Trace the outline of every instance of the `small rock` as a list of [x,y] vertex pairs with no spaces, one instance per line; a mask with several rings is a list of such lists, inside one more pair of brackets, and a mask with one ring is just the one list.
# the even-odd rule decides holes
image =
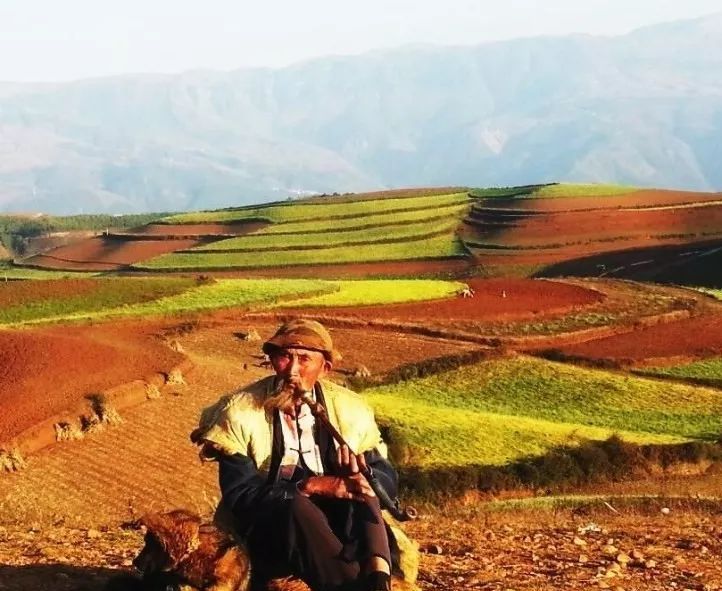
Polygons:
[[357,378],[371,378],[371,373],[365,365],[360,364],[353,369],[352,375]]
[[239,339],[245,341],[249,342],[253,342],[260,341],[261,337],[257,330],[253,328],[251,328],[246,331],[240,331],[236,334]]
[[439,555],[443,554],[443,549],[440,545],[436,544],[428,544],[422,548],[422,551],[431,554]]
[[184,349],[181,344],[178,340],[172,339],[174,340],[169,341],[168,344],[169,348],[178,353],[183,354],[185,353]]
[[90,539],[96,539],[101,537],[101,532],[95,529],[89,529],[86,534],[87,538]]
[[644,561],[644,567],[647,569],[652,569],[656,567],[657,566],[657,562],[654,560],[650,560],[652,559]]
[[668,507],[664,507],[661,509],[661,513],[664,515],[669,515],[671,511],[670,510]]
[[616,560],[620,565],[625,566],[629,563],[631,559],[630,556],[623,552],[621,552],[616,556]]
[[133,560],[131,559],[126,559],[121,562],[121,565],[125,567],[129,567],[133,565]]
[[575,536],[573,540],[574,545],[578,546],[583,547],[587,545],[587,542],[579,537],[577,537]]
[[484,535],[487,540],[492,541],[496,539],[496,536],[493,531],[489,530],[487,530]]
[[637,549],[633,549],[631,553],[631,557],[636,560],[643,560],[644,556],[642,552]]
[[588,556],[585,554],[580,554],[578,560],[578,562],[583,564],[584,563],[588,562]]
[[616,546],[615,546],[611,544],[606,545],[602,547],[602,552],[605,556],[612,557],[616,557],[616,556],[619,552],[619,551]]
[[166,385],[182,385],[186,384],[185,380],[182,373],[179,368],[174,368],[167,374],[166,379]]

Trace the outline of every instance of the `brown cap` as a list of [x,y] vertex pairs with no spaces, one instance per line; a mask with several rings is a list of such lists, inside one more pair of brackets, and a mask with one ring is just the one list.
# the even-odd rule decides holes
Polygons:
[[280,326],[274,335],[263,344],[262,348],[263,352],[270,355],[275,348],[302,348],[322,352],[328,361],[333,362],[340,359],[340,354],[334,350],[331,336],[323,325],[316,321],[308,319],[296,319],[287,322]]

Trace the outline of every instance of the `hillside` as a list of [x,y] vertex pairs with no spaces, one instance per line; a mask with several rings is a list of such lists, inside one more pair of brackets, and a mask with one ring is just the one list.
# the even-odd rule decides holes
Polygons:
[[410,189],[391,192],[320,196],[294,201],[182,213],[154,220],[150,225],[108,232],[16,261],[20,265],[52,270],[107,272],[178,272],[229,273],[273,277],[471,276],[504,277],[600,276],[715,287],[722,285],[717,261],[722,254],[722,194],[648,189],[612,184],[552,184],[470,190],[462,187]]
[[706,18],[645,28],[620,37],[575,36],[525,39],[472,46],[403,48],[350,57],[328,57],[280,69],[249,69],[226,72],[191,72],[178,75],[137,75],[54,84],[6,84],[0,98],[0,210],[78,213],[87,211],[128,212],[214,208],[318,192],[353,191],[413,184],[489,186],[565,180],[671,187],[705,191],[721,189],[720,150],[722,87],[718,74],[722,57],[722,14]]

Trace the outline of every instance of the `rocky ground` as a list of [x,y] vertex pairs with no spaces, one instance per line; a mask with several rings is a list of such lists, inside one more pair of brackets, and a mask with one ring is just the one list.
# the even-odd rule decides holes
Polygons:
[[[475,507],[422,513],[422,518],[406,527],[422,547],[422,563],[419,582],[422,591],[445,591],[458,589],[507,591],[607,589],[633,591],[691,590],[710,591],[722,589],[722,514],[718,511],[695,512],[674,509],[659,512],[629,510],[616,514],[606,511],[514,511],[492,512]],[[101,591],[111,577],[123,571],[132,572],[131,561],[142,544],[140,532],[119,527],[80,529],[62,525],[17,524],[0,526],[0,591],[50,589],[57,591]]]

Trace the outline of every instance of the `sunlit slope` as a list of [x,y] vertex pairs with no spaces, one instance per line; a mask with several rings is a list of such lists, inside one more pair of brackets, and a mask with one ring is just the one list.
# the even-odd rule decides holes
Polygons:
[[500,465],[530,455],[542,454],[555,445],[575,443],[585,439],[604,439],[615,433],[630,441],[641,443],[668,443],[691,439],[714,440],[722,429],[722,402],[716,390],[679,384],[660,385],[656,381],[560,364],[528,357],[521,356],[483,362],[424,378],[374,388],[365,392],[375,408],[380,421],[391,428],[404,463],[415,466]]
[[474,199],[465,192],[447,194],[352,200],[348,198],[337,201],[333,197],[321,202],[292,202],[258,207],[177,215],[166,219],[167,223],[237,223],[246,221],[267,222],[265,226],[248,235],[231,238],[164,255],[136,264],[135,268],[149,270],[213,270],[330,264],[458,258],[468,254],[457,235],[458,227]]

